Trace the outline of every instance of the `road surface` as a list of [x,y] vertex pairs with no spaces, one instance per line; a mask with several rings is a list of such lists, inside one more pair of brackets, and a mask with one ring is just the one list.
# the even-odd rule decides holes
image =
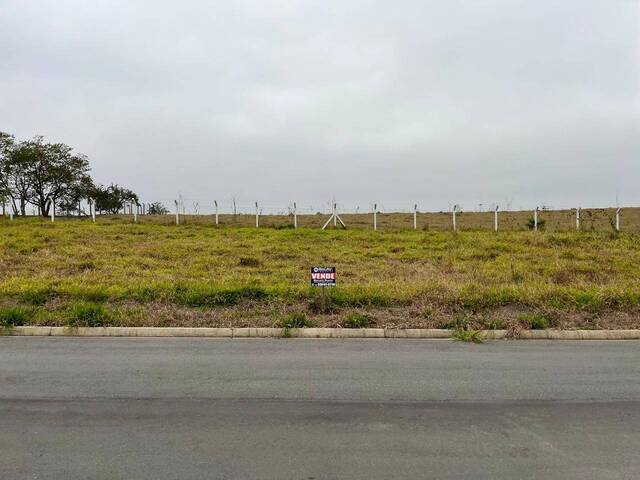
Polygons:
[[0,337],[0,479],[389,479],[393,478],[468,479],[605,479],[640,479],[640,342],[498,341],[475,346],[446,340],[355,340],[44,338]]

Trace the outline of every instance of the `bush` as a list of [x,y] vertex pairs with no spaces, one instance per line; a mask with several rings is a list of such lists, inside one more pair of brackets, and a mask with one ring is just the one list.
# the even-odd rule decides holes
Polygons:
[[369,315],[355,312],[348,314],[343,320],[341,325],[345,328],[365,328],[373,324],[374,322],[372,318]]
[[70,310],[70,315],[67,324],[72,327],[96,327],[109,326],[111,322],[111,318],[107,310],[104,305],[88,302],[80,302],[73,305]]
[[22,326],[28,323],[33,315],[33,310],[26,307],[16,306],[12,306],[10,307],[4,307],[0,308],[0,327],[5,327]]
[[[531,216],[528,220],[526,225],[529,230],[534,230],[535,228],[535,219]],[[547,222],[543,219],[538,218],[538,230],[540,230],[544,229],[546,223]]]
[[150,204],[148,208],[148,214],[151,215],[165,215],[169,214],[169,210],[160,202],[153,202],[155,203]]
[[548,318],[543,315],[539,314],[523,314],[518,317],[519,321],[529,326],[529,328],[538,330],[539,329],[546,329],[550,327],[550,322]]
[[313,327],[314,323],[306,317],[305,313],[301,312],[297,312],[295,313],[291,313],[281,320],[280,325],[283,328],[287,329],[298,328]]

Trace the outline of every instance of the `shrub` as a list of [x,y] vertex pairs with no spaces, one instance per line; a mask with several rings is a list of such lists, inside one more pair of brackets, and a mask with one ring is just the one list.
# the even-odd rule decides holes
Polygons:
[[546,329],[550,327],[550,322],[548,318],[543,315],[539,314],[523,314],[518,317],[519,321],[527,325],[532,329]]
[[104,305],[90,302],[80,302],[72,305],[67,325],[73,327],[94,327],[109,326],[111,322],[111,318],[107,310]]
[[[535,219],[531,216],[528,220],[526,225],[529,230],[534,230],[535,228]],[[544,229],[546,222],[546,220],[538,218],[537,225],[538,223],[538,230],[540,230]]]
[[16,306],[12,306],[10,307],[4,307],[0,308],[0,327],[5,327],[22,326],[28,323],[33,315],[33,310],[26,307]]
[[374,323],[373,319],[369,315],[355,312],[348,314],[343,320],[341,325],[345,328],[365,328],[369,326]]
[[165,215],[169,214],[169,210],[160,202],[155,202],[151,204],[150,203],[148,210],[148,214],[151,215]]

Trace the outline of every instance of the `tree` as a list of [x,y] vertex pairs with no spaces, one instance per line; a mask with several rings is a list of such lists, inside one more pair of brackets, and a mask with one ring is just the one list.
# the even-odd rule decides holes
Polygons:
[[32,139],[18,142],[12,135],[0,131],[0,202],[8,201],[15,214],[26,215],[26,204],[31,204],[37,207],[41,215],[48,216],[53,205],[57,206],[61,211],[70,213],[76,211],[81,214],[80,204],[83,199],[91,199],[95,201],[97,210],[115,213],[127,202],[139,205],[138,197],[133,191],[113,184],[109,187],[95,186],[89,174],[89,164],[86,156],[74,152],[72,147],[62,143],[46,143],[40,135]]
[[115,185],[110,185],[109,187],[97,186],[93,192],[93,197],[95,201],[95,207],[97,212],[105,212],[111,214],[117,214],[125,203],[133,203],[137,205],[139,204],[138,196],[131,190]]
[[151,204],[150,204],[148,208],[148,214],[153,215],[165,215],[169,213],[169,210],[160,202],[155,202]]
[[30,185],[29,203],[36,205],[43,216],[49,216],[51,206],[64,196],[76,192],[81,192],[84,186],[90,184],[91,180],[88,174],[89,166],[87,158],[80,154],[74,154],[72,148],[62,143],[50,144],[44,142],[40,135],[30,140],[21,143],[18,149],[19,155],[29,166],[26,173],[27,181]]
[[16,143],[13,136],[5,133],[0,132],[0,190],[3,195],[9,199],[11,206],[15,214],[26,215],[26,206],[28,202],[31,191],[31,181],[29,176],[30,166],[29,159],[21,147],[21,143]]
[[56,203],[60,211],[67,212],[68,215],[76,211],[79,216],[83,214],[81,207],[81,203],[84,199],[88,200],[92,199],[96,188],[91,178],[87,176],[64,192],[62,196]]

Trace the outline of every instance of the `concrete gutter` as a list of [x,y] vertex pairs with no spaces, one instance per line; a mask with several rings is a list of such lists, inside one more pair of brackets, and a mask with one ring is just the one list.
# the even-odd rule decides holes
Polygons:
[[[4,330],[1,334],[13,336],[68,336],[91,337],[198,337],[221,338],[266,338],[283,337],[285,332],[282,328],[200,328],[178,327],[83,327],[73,328],[65,327],[19,326]],[[452,338],[452,331],[444,329],[394,329],[372,328],[355,329],[335,328],[305,328],[288,330],[291,338],[385,338],[448,339]],[[587,340],[625,340],[640,339],[640,330],[549,330],[523,330],[518,334],[518,339]],[[482,332],[485,339],[508,339],[508,330],[487,330]]]

